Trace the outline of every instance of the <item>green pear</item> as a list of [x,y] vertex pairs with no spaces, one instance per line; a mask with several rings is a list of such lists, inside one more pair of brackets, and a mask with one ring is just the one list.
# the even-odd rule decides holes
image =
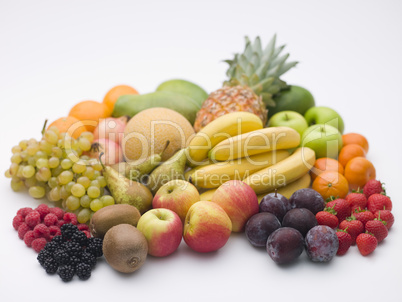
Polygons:
[[171,158],[152,171],[152,172],[149,176],[147,186],[152,193],[155,194],[161,186],[174,179],[184,179],[184,173],[186,165],[187,155],[186,149],[181,149],[174,154]]
[[109,166],[104,166],[102,163],[103,167],[103,175],[106,181],[109,190],[114,199],[116,204],[128,204],[133,206],[137,208],[141,214],[142,214],[151,208],[153,196],[149,189],[144,185],[136,181],[132,181],[114,169]]
[[143,178],[148,174],[152,172],[161,162],[163,153],[167,148],[171,141],[167,140],[165,147],[160,154],[153,154],[149,156],[146,160],[138,160],[125,162],[121,162],[111,166],[120,173],[124,175],[129,179],[133,181],[142,182]]

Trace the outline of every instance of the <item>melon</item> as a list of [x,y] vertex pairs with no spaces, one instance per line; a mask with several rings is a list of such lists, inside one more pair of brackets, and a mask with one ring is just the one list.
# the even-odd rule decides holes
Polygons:
[[166,143],[169,139],[170,143],[162,155],[162,161],[166,161],[177,151],[187,146],[191,138],[195,133],[193,127],[186,118],[176,111],[166,108],[155,107],[147,109],[140,112],[130,119],[125,128],[122,146],[126,160],[142,160],[153,154],[161,153],[165,149]]

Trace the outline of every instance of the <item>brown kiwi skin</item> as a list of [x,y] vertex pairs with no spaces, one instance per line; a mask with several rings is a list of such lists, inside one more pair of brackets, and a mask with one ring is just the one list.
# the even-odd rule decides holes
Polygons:
[[108,230],[112,227],[119,224],[130,224],[136,227],[139,219],[140,219],[141,215],[139,211],[136,207],[126,204],[116,204],[107,206],[95,212],[92,217],[89,224],[90,231],[93,236],[99,238],[103,238]]
[[119,224],[109,229],[106,233],[103,240],[103,253],[106,260],[111,267],[116,270],[123,273],[131,273],[137,270],[145,263],[148,252],[148,244],[144,235],[135,227],[129,224]]

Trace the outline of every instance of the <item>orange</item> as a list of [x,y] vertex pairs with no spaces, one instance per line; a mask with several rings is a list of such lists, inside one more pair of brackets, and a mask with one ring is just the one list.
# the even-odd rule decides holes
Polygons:
[[117,100],[120,96],[132,94],[139,94],[137,90],[130,86],[126,85],[119,85],[110,89],[105,96],[103,100],[103,103],[109,107],[111,111],[112,112],[113,112],[114,106]]
[[374,165],[368,160],[364,157],[355,157],[350,160],[347,164],[345,168],[345,172],[344,174],[349,183],[350,188],[353,190],[362,189],[369,179],[376,179],[376,171]]
[[48,127],[48,129],[53,126],[57,128],[58,128],[59,132],[62,133],[66,133],[66,132],[72,137],[76,139],[80,136],[81,133],[87,131],[86,127],[85,126],[81,121],[74,117],[70,116],[66,117],[63,117],[56,120],[51,123]]
[[89,131],[93,132],[97,125],[100,119],[103,119],[111,116],[111,110],[105,104],[90,100],[86,100],[88,101],[83,101],[78,103],[72,107],[69,113],[69,116],[72,116],[83,122],[86,127]]
[[361,146],[362,146],[366,153],[367,153],[369,149],[369,145],[367,140],[363,135],[356,133],[349,133],[342,135],[343,146],[350,144],[357,144]]
[[345,198],[349,191],[349,185],[347,179],[341,174],[336,171],[325,171],[316,177],[316,178],[312,184],[312,189],[320,193],[325,200],[331,197],[340,198]]
[[326,158],[321,158],[317,159],[310,173],[313,181],[320,174],[326,171],[336,171],[342,174],[344,173],[344,169],[343,165],[336,160],[331,158],[325,157]]
[[338,158],[338,161],[345,167],[348,161],[355,157],[364,157],[366,156],[366,152],[364,148],[360,145],[356,144],[347,144],[341,148]]

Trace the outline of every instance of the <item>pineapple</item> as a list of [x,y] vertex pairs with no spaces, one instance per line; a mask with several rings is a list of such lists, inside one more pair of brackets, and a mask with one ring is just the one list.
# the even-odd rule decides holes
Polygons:
[[288,86],[279,77],[298,63],[296,62],[285,62],[290,54],[280,55],[285,46],[275,47],[276,39],[276,34],[263,50],[258,36],[253,43],[246,36],[246,46],[243,54],[235,54],[234,59],[225,61],[230,65],[227,71],[228,81],[224,82],[223,87],[211,93],[207,99],[203,102],[202,107],[197,114],[194,125],[195,131],[199,131],[209,123],[218,117],[227,113],[238,111],[244,111],[251,112],[259,116],[265,125],[267,121],[267,111],[266,106],[274,107],[275,103],[272,97],[277,93]]

